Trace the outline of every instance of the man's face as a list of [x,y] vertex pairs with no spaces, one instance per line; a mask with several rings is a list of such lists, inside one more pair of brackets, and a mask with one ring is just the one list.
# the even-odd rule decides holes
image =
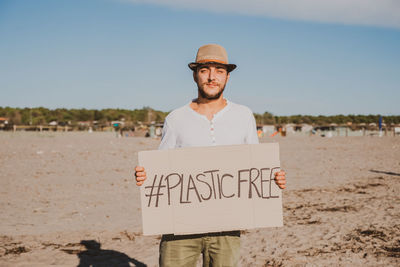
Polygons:
[[224,65],[214,64],[207,64],[199,67],[194,73],[194,79],[198,86],[198,90],[201,97],[209,100],[218,99],[222,94],[224,90],[226,84],[229,78],[229,73]]

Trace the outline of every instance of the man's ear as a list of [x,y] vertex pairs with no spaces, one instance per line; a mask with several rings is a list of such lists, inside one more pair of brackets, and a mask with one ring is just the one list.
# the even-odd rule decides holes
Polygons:
[[197,70],[195,71],[193,71],[193,78],[196,83],[197,83]]
[[228,71],[227,76],[226,82],[228,82],[228,81],[230,77],[230,71],[229,73]]

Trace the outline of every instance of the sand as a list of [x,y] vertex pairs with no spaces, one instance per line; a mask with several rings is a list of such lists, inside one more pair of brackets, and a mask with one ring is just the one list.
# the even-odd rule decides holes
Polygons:
[[[142,236],[141,231],[141,221],[139,192],[131,172],[137,161],[137,151],[157,148],[159,140],[138,137],[118,138],[112,133],[70,133],[0,132],[0,266],[91,266],[157,266],[160,236]],[[283,192],[284,227],[243,230],[240,266],[395,266],[400,264],[400,137],[343,137],[325,138],[314,136],[290,136],[286,137],[263,138],[261,142],[280,142],[282,166],[287,172],[288,188]]]

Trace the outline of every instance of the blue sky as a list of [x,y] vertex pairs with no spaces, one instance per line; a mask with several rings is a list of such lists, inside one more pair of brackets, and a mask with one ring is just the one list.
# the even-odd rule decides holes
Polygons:
[[[133,109],[148,106],[159,110],[168,111],[187,103],[198,94],[187,63],[193,61],[198,47],[207,43],[219,43],[227,49],[230,61],[239,66],[232,74],[224,95],[232,101],[247,105],[255,112],[261,113],[267,111],[277,115],[308,114],[315,115],[352,114],[371,114],[400,115],[400,11],[400,2],[385,0],[364,0],[364,7],[359,0],[333,1],[327,6],[316,4],[315,0],[287,0],[288,6],[269,5],[273,0],[249,0],[247,7],[242,5],[242,1],[143,0],[88,0],[84,1],[62,0],[1,0],[0,8],[0,106],[24,107],[73,108],[122,108]],[[296,7],[293,3],[304,4]]]

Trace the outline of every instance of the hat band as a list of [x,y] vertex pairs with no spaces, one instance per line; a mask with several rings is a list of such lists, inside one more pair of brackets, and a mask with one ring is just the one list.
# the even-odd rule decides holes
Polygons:
[[229,64],[226,62],[221,60],[211,59],[203,59],[205,60],[200,60],[195,63],[199,63],[214,62],[224,64]]

